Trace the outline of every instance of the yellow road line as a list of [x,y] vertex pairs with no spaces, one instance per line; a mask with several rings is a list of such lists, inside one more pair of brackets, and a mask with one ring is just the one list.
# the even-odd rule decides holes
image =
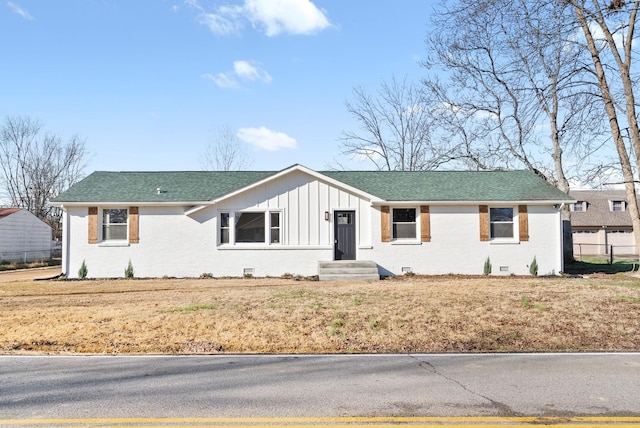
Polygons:
[[409,428],[424,428],[437,426],[458,427],[480,426],[485,427],[526,426],[536,425],[560,427],[564,426],[579,427],[590,427],[611,424],[640,427],[640,417],[539,417],[532,416],[528,417],[317,417],[255,418],[102,418],[64,419],[60,418],[42,419],[0,419],[0,426],[58,425],[63,426],[97,425],[103,426],[125,427],[156,426],[160,427],[177,426],[222,426],[236,428],[278,427],[289,428],[385,428],[394,425],[409,425]]

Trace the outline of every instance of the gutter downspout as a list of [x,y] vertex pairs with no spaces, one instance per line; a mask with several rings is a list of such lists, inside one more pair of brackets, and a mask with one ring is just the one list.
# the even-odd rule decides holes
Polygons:
[[559,226],[560,247],[560,251],[558,256],[559,260],[560,272],[556,273],[559,274],[564,272],[564,245],[565,241],[564,236],[564,222],[562,214],[562,211],[565,205],[564,201],[558,208]]
[[69,250],[70,246],[69,237],[69,218],[67,210],[62,205],[63,213],[63,222],[62,245],[62,275],[69,277]]

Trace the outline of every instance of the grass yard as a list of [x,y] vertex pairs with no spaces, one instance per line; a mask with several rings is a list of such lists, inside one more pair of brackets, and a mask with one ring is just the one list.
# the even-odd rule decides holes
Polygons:
[[596,351],[636,351],[640,349],[640,279],[625,274],[599,275],[588,278],[476,277],[445,276],[441,277],[409,276],[372,283],[324,283],[281,278],[52,281],[20,281],[0,284],[0,352],[5,354],[46,353],[137,353],[171,354],[216,353],[343,353]]

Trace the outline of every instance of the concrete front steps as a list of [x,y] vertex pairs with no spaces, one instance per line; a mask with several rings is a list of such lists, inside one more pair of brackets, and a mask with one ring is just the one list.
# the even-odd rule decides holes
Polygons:
[[380,278],[377,263],[370,261],[338,260],[340,261],[324,261],[318,262],[318,275],[320,281],[378,281]]

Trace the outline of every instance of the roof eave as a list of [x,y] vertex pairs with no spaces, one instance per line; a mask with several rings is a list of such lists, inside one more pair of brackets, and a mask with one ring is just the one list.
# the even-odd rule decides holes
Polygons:
[[540,205],[538,206],[550,205],[569,204],[577,202],[575,200],[555,199],[551,199],[547,200],[410,200],[381,200],[373,201],[372,205],[376,206],[392,204],[396,205],[417,205],[421,204],[436,205],[461,205],[465,206],[486,205],[512,205],[516,204],[527,205]]
[[209,203],[206,201],[120,201],[116,202],[102,201],[80,201],[66,202],[62,201],[60,202],[52,202],[51,205],[59,208],[72,207],[101,206],[107,206],[111,207],[116,206],[144,206],[148,207],[159,206],[177,206],[181,207],[188,206],[198,206]]

